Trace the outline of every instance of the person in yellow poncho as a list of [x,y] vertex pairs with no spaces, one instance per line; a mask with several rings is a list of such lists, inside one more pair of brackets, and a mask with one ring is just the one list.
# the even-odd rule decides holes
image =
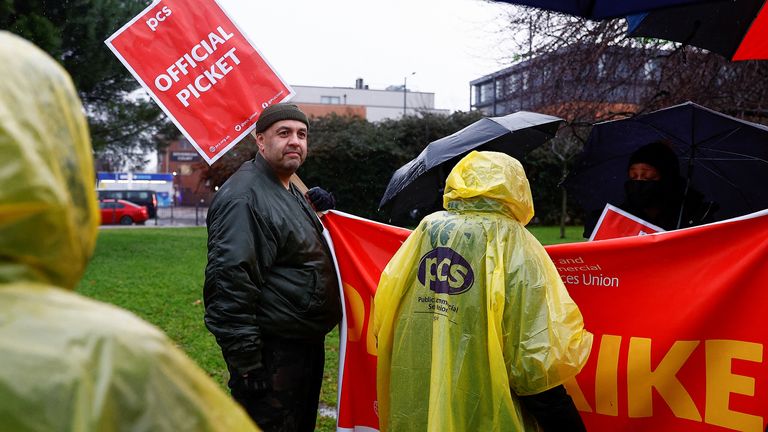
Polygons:
[[491,152],[472,152],[458,163],[447,178],[444,199],[445,211],[428,215],[411,234],[384,269],[374,300],[374,329],[378,345],[377,394],[381,431],[489,431],[584,430],[583,422],[562,384],[577,374],[588,359],[593,336],[584,329],[581,312],[569,296],[553,264],[543,247],[524,227],[534,215],[530,188],[521,163],[506,154]]
[[258,431],[243,410],[159,330],[122,309],[85,298],[71,292],[83,274],[95,246],[99,222],[91,146],[82,106],[68,75],[55,61],[31,43],[9,33],[0,31],[0,220],[0,431],[18,432],[85,431]]

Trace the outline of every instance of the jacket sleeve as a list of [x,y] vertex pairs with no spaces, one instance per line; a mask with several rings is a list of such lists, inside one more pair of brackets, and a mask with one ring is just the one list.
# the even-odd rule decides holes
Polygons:
[[504,355],[511,388],[519,397],[543,392],[564,383],[579,372],[586,362],[592,345],[592,335],[585,330],[582,315],[565,288],[553,263],[540,243],[531,235],[521,228],[521,235],[509,245],[507,303],[504,313]]
[[205,323],[219,344],[226,362],[242,374],[261,369],[261,330],[257,322],[257,308],[264,282],[264,273],[274,262],[276,254],[276,239],[270,227],[245,199],[233,199],[217,207],[208,219],[208,262],[205,273],[204,299],[205,303]]

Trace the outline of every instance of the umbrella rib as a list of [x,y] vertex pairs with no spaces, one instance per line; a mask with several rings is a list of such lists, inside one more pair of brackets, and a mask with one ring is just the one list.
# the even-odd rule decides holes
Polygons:
[[736,152],[720,149],[708,147],[702,147],[710,152],[717,152],[729,155],[735,156],[739,156],[739,158],[724,158],[726,157],[719,158],[707,157],[702,158],[700,157],[696,160],[717,161],[741,161],[745,162],[752,161],[756,161],[768,164],[768,160],[752,155],[744,154]]
[[716,134],[712,136],[701,141],[697,147],[702,148],[710,148],[702,146],[706,144],[709,145],[716,144],[719,142],[723,141],[728,138],[732,135],[741,130],[740,126],[731,130]]
[[722,180],[726,184],[732,187],[738,194],[743,200],[751,206],[751,200],[746,196],[741,188],[720,172],[704,164],[700,164],[701,167],[706,170],[716,177]]
[[[726,150],[713,148],[705,145],[713,145],[723,141],[742,129],[742,127],[740,126],[728,131],[724,132],[703,140],[699,148],[714,152],[718,152],[742,157],[743,159],[723,159],[724,160],[742,160],[746,159],[748,160],[759,161],[768,164],[768,160],[763,159],[759,157]],[[705,160],[718,160],[714,159],[708,158]]]
[[657,127],[653,124],[636,119],[637,122],[644,125],[649,127],[656,132],[663,136],[663,137],[682,145],[692,145],[685,141]]
[[722,173],[720,171],[716,170],[711,167],[704,164],[700,164],[701,167],[708,171],[715,176],[723,181],[727,184],[736,189],[738,189],[737,185],[734,183]]
[[[702,149],[706,149],[712,151],[720,151],[726,153],[730,153],[726,151],[714,149],[707,146],[716,144],[728,138],[732,135],[741,130],[741,126],[716,134],[705,139],[696,145],[697,148]],[[650,123],[639,121],[641,123],[649,127],[664,137],[685,146],[694,146],[693,142],[689,143],[661,129]],[[742,156],[745,158],[753,158],[768,163],[766,160],[759,158],[734,152],[731,152],[730,154]]]

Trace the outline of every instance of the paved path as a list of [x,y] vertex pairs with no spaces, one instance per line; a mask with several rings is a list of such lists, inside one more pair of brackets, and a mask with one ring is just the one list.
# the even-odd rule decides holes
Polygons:
[[169,207],[165,208],[159,208],[157,214],[157,218],[146,221],[145,225],[133,225],[129,226],[113,225],[103,225],[100,227],[109,229],[116,228],[140,228],[144,227],[148,228],[163,227],[178,227],[205,226],[205,220],[207,213],[207,207],[176,207],[172,208]]

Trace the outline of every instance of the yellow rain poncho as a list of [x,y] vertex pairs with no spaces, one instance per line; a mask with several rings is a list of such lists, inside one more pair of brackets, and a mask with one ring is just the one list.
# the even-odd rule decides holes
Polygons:
[[82,107],[67,73],[36,46],[6,32],[0,32],[0,211],[0,431],[18,432],[87,431],[258,431],[241,408],[159,330],[126,311],[79,296],[71,291],[79,280],[94,249],[99,221],[91,147]]
[[378,405],[381,430],[458,432],[471,431],[536,431],[537,427],[534,418],[523,411],[516,397],[539,393],[557,386],[577,374],[586,361],[591,347],[592,335],[584,330],[581,313],[569,296],[544,248],[523,226],[534,216],[530,188],[522,167],[518,161],[502,153],[472,152],[458,163],[447,179],[444,201],[445,211],[427,216],[413,232],[384,269],[375,298],[374,330],[378,344]]

